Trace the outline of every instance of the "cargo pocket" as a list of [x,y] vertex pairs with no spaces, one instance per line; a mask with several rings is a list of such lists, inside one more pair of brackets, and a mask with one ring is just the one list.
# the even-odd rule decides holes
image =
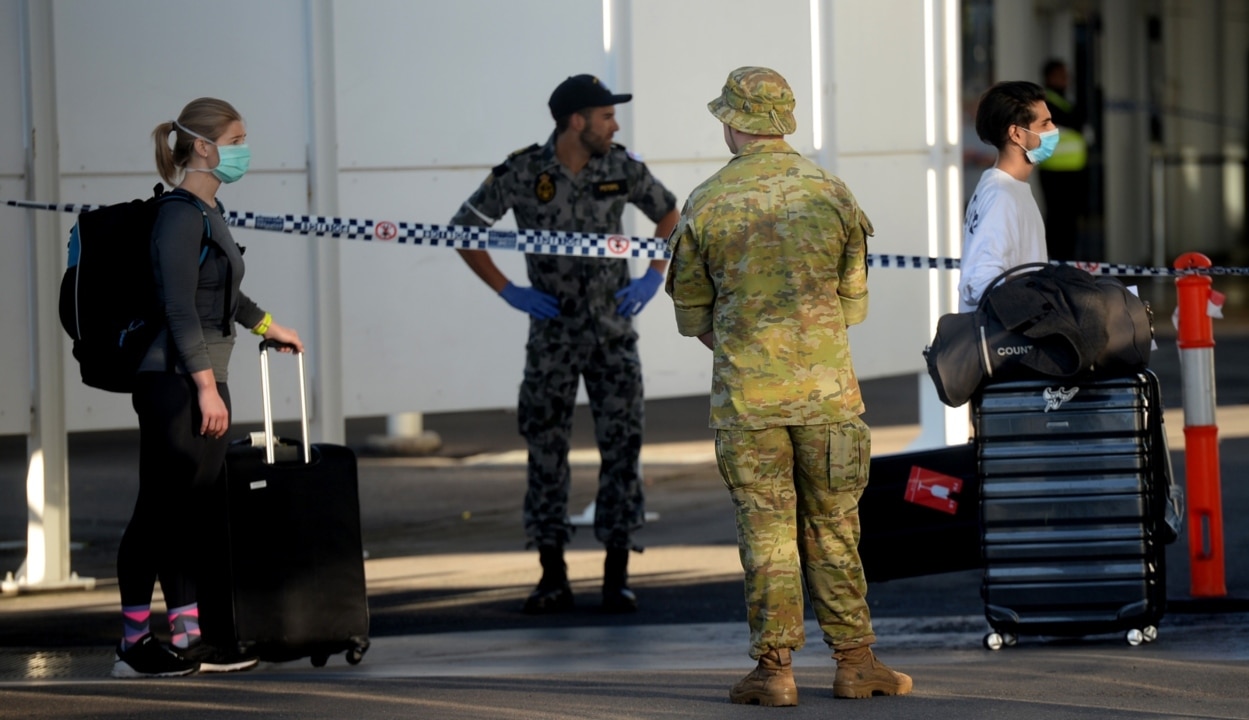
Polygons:
[[828,425],[828,454],[829,489],[834,492],[852,492],[857,500],[867,485],[870,459],[870,430],[862,420],[857,417]]

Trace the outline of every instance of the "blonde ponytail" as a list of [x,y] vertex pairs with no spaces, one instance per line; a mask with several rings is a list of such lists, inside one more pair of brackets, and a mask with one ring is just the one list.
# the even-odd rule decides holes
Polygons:
[[170,134],[176,130],[172,121],[167,121],[160,124],[153,130],[152,135],[155,145],[155,160],[158,173],[163,180],[171,186],[176,185],[180,178],[179,168],[174,159],[174,151],[170,144]]

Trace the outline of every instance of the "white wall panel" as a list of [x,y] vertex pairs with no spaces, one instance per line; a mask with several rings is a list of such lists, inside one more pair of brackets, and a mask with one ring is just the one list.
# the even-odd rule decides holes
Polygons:
[[338,2],[334,9],[341,168],[494,166],[514,149],[547,139],[554,127],[546,104],[553,89],[568,76],[582,73],[603,74],[602,3],[583,0],[554,0],[507,2],[492,0],[373,0],[369,2]]
[[[864,379],[921,371],[925,368],[921,350],[930,340],[928,328],[928,289],[929,271],[893,268],[872,268],[869,273],[870,308],[868,320],[851,328],[851,339],[856,371]],[[926,155],[898,155],[883,157],[843,157],[839,165],[840,173],[873,223],[876,234],[869,241],[869,251],[874,254],[927,255],[926,186]]]
[[[28,280],[29,252],[27,211],[0,205],[0,311],[0,336],[8,339],[0,345],[0,369],[7,381],[0,384],[0,434],[23,434],[29,431],[31,394],[30,379],[30,284]],[[25,181],[19,177],[0,175],[0,198],[22,198],[25,193]],[[0,144],[16,142],[16,137],[0,135]]]
[[844,155],[854,153],[889,153],[926,150],[925,125],[924,21],[922,0],[875,0],[871,2],[835,2],[833,18],[834,41],[831,50],[835,90],[832,104],[838,152]]
[[[308,346],[314,340],[312,270],[313,240],[306,236],[236,228],[232,228],[232,236],[246,251],[244,256],[246,267],[241,289],[280,323],[295,328]],[[222,187],[219,197],[228,210],[249,210],[266,213],[306,209],[307,178],[303,173],[274,173],[249,174],[236,184]],[[231,358],[229,379],[235,418],[240,421],[258,421],[262,419],[258,354],[259,338],[236,324],[236,346]],[[296,420],[299,416],[298,377],[295,363],[289,357],[272,354],[271,358],[272,400],[275,418]],[[313,374],[319,371],[318,360],[310,351],[306,359],[310,386]]]
[[0,128],[6,130],[0,138],[0,176],[15,176],[24,173],[25,158],[23,125],[21,36],[20,9],[23,0],[0,0],[0,98],[5,98],[5,102],[0,102]]
[[151,131],[158,123],[175,118],[186,102],[201,96],[216,96],[233,104],[246,119],[253,152],[252,171],[304,167],[307,117],[303,3],[298,0],[218,0],[209,4],[187,0],[130,0],[126,2],[98,2],[91,0],[58,0],[54,10],[61,168],[67,174],[154,173]]
[[[661,0],[634,0],[632,26],[634,42],[632,53],[634,87],[633,144],[650,159],[693,159],[720,158],[725,152],[721,124],[707,111],[706,104],[718,95],[729,72],[738,67],[752,65],[771,67],[785,77],[795,92],[798,131],[788,139],[803,153],[812,151],[810,8],[808,0],[773,0],[761,16],[759,3],[751,0],[687,0],[683,2],[665,2]],[[767,23],[770,40],[753,36],[748,25],[753,22]]]
[[[838,155],[837,170],[872,220],[877,234],[868,242],[871,253],[929,256],[927,170],[932,157],[925,138],[924,3],[919,0],[883,0],[872,3],[835,3],[833,7],[831,59],[836,82],[831,108]],[[922,350],[929,340],[928,289],[932,277],[927,271],[877,268],[870,272],[871,306],[868,321],[850,330],[856,369],[862,379],[924,370]]]
[[[0,310],[0,337],[10,339],[0,344],[0,371],[9,381],[0,384],[0,434],[19,434],[28,432],[30,423],[30,329],[28,235],[27,212],[0,205]],[[8,102],[0,102],[0,199],[23,199],[26,193],[25,172],[25,135],[23,131],[22,75],[20,10],[21,0],[0,0],[0,98],[8,98]]]
[[[514,404],[523,365],[523,352],[527,329],[526,316],[507,305],[471,272],[453,249],[379,243],[346,242],[342,252],[343,294],[343,321],[344,411],[349,415],[496,407]],[[340,205],[367,217],[396,221],[411,220],[444,224],[485,176],[485,169],[437,171],[344,173],[340,191]],[[523,254],[500,252],[493,255],[501,270],[520,284],[526,284]],[[496,227],[515,227],[510,215]],[[427,214],[417,214],[417,206],[432,208]]]
[[870,251],[877,254],[927,255],[928,251],[927,242],[927,156],[918,154],[896,154],[881,157],[869,156],[843,157],[839,164],[839,175],[854,194],[860,206],[869,215],[876,233],[869,241]]

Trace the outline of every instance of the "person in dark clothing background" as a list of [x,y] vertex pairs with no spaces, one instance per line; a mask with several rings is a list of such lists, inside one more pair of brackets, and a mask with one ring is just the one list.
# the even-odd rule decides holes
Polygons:
[[1046,62],[1042,70],[1046,101],[1055,125],[1060,129],[1059,143],[1051,157],[1038,165],[1040,182],[1045,204],[1046,245],[1049,258],[1053,260],[1091,260],[1096,258],[1077,257],[1077,241],[1080,218],[1086,209],[1088,188],[1087,171],[1087,143],[1082,131],[1086,122],[1084,110],[1066,97],[1070,82],[1068,68],[1062,60],[1052,59]]

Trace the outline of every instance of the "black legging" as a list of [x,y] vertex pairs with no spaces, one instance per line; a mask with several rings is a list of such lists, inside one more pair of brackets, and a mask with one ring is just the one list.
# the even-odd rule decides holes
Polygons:
[[[122,606],[150,605],[156,579],[160,581],[167,607],[174,608],[197,602],[193,568],[204,532],[200,497],[205,489],[212,487],[223,471],[228,438],[211,439],[200,434],[201,417],[196,386],[189,375],[158,372],[140,372],[131,402],[139,418],[140,436],[139,495],[119,548],[117,570]],[[223,382],[216,385],[228,411],[232,407],[227,386]]]

